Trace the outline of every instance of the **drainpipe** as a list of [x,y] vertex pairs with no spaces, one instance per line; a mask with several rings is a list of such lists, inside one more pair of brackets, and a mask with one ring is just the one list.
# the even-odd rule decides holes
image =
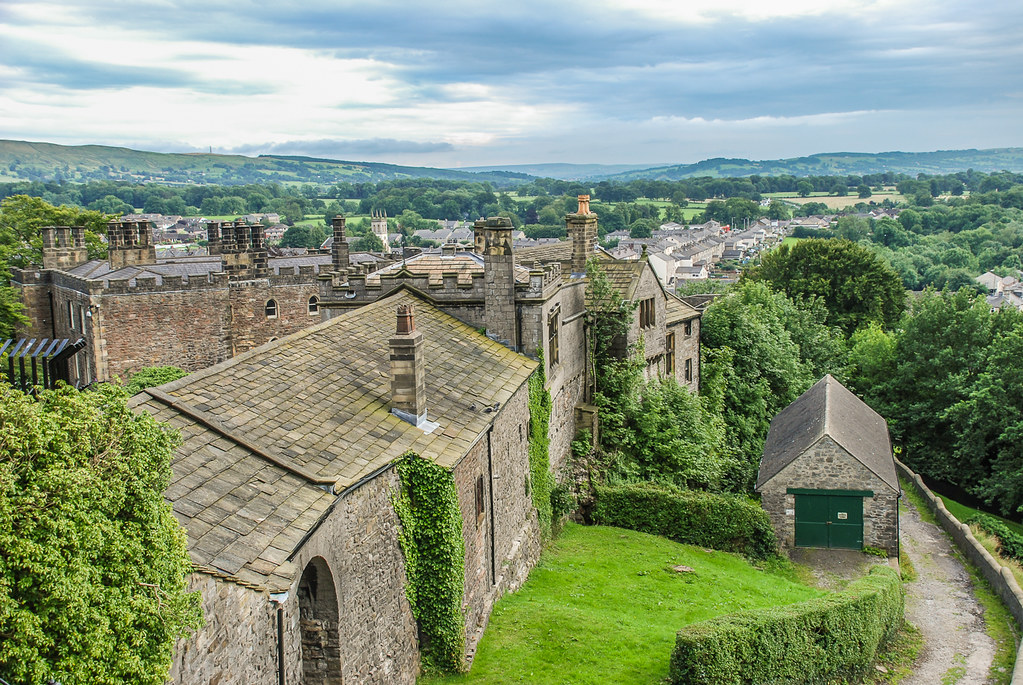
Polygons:
[[277,634],[277,653],[278,675],[278,685],[286,685],[284,654],[284,602],[288,599],[289,593],[286,591],[279,593],[270,593],[270,599],[276,606]]

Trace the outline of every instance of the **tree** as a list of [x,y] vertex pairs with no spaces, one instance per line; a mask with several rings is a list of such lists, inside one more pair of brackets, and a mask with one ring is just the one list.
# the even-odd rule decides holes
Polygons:
[[617,361],[622,356],[614,353],[615,344],[626,336],[631,326],[633,313],[638,305],[625,301],[601,267],[598,258],[591,258],[587,263],[586,310],[587,341],[589,345],[590,372],[594,391],[612,397],[616,395],[605,385],[605,380],[609,378]]
[[634,238],[638,239],[651,237],[653,230],[653,222],[649,219],[638,219],[632,223],[629,229],[630,238]]
[[162,385],[186,376],[188,372],[176,366],[165,365],[161,366],[146,367],[131,375],[125,388],[127,393],[132,396],[147,388]]
[[865,247],[844,239],[808,239],[791,246],[785,245],[764,255],[761,264],[748,270],[742,277],[748,280],[764,282],[794,299],[820,298],[828,312],[828,322],[841,328],[848,335],[861,326],[874,322],[889,328],[898,321],[904,311],[906,294],[901,277],[889,264]]
[[731,488],[742,490],[751,487],[771,419],[827,371],[841,378],[844,365],[840,335],[824,323],[825,313],[821,307],[806,303],[801,307],[780,293],[774,292],[764,284],[746,280],[712,303],[704,314],[701,330],[703,353],[701,391],[725,419],[730,443],[738,450],[741,464]]
[[797,182],[796,187],[797,191],[800,197],[808,197],[813,191],[813,185],[808,181],[803,181]]
[[864,199],[872,197],[872,192],[869,186],[865,184],[861,184],[857,186],[857,193],[859,198]]
[[13,683],[42,683],[52,678],[68,685],[95,683],[136,683],[163,685],[167,676],[175,640],[201,624],[198,594],[185,592],[186,577],[191,570],[184,534],[163,497],[170,475],[170,456],[177,437],[145,413],[136,414],[127,408],[124,389],[102,384],[96,391],[80,392],[68,387],[41,392],[37,399],[0,385],[0,672]]
[[321,226],[300,225],[291,227],[286,230],[280,242],[281,247],[303,248],[314,249],[319,248],[327,236],[325,229]]
[[383,241],[375,234],[371,232],[359,237],[353,241],[350,249],[354,252],[382,252],[384,249]]

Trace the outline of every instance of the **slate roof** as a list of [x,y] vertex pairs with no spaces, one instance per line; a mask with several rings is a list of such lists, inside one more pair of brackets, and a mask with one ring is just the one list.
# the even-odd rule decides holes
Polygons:
[[646,259],[632,260],[625,260],[606,258],[602,258],[600,265],[611,283],[615,287],[622,298],[632,302],[643,272],[648,266]]
[[[452,255],[424,253],[373,272],[367,276],[367,283],[379,283],[381,274],[401,272],[403,270],[415,275],[428,275],[431,284],[442,285],[444,273],[457,273],[457,282],[461,285],[470,285],[474,274],[484,275],[484,259],[475,253],[463,252]],[[514,274],[516,282],[529,283],[529,269],[516,265]]]
[[514,254],[517,263],[531,265],[536,261],[545,262],[561,262],[565,264],[570,264],[572,259],[572,241],[559,241],[530,247],[515,249]]
[[[72,274],[81,278],[96,280],[128,279],[133,285],[137,278],[154,279],[160,284],[163,276],[178,276],[206,278],[211,273],[218,273],[223,271],[221,255],[203,255],[201,256],[175,257],[159,256],[156,264],[126,266],[118,269],[111,269],[109,260],[92,260],[68,270]],[[268,267],[271,273],[282,268],[293,271],[295,266],[309,265],[330,268],[331,258],[330,254],[306,255],[275,256],[268,257]]]
[[683,301],[675,295],[670,293],[666,293],[666,324],[670,325],[678,322],[697,318],[699,315],[699,311]]
[[758,475],[757,490],[826,434],[895,491],[900,492],[887,425],[884,419],[850,391],[828,374],[778,414],[771,423]]
[[[172,479],[166,495],[187,533],[191,561],[201,570],[259,587],[286,588],[295,574],[288,560],[342,491],[383,468],[409,449],[443,466],[452,468],[487,430],[499,409],[527,379],[537,363],[513,352],[405,290],[163,386],[146,390],[130,403],[181,430],[183,442],[172,458]],[[398,304],[415,304],[416,328],[423,332],[429,419],[439,425],[429,434],[393,416],[389,410],[390,388],[388,338],[394,334]]]

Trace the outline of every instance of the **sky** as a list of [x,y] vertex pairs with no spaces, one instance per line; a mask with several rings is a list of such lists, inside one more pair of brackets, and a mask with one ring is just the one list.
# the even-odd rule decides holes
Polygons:
[[546,163],[677,164],[717,157],[776,159],[826,152],[920,151],[1023,146],[1023,3],[1018,0],[545,0],[374,1],[320,0],[261,2],[242,0],[1,0],[0,5],[0,138],[58,143],[115,145],[153,151],[299,155],[436,167]]

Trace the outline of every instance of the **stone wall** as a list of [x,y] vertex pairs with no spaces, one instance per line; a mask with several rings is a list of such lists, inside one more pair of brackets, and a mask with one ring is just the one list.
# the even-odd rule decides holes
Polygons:
[[[294,557],[294,568],[298,569],[284,601],[285,664],[287,683],[301,683],[304,670],[302,641],[305,636],[307,654],[315,646],[340,647],[342,680],[349,683],[414,684],[419,668],[417,628],[405,593],[404,562],[397,537],[400,524],[391,504],[391,493],[399,489],[397,474],[391,467],[342,493],[331,511]],[[190,638],[177,641],[170,682],[181,685],[277,685],[277,611],[267,592],[243,587],[233,582],[198,573],[193,575],[190,586],[202,592],[206,625]],[[331,598],[336,607],[319,607],[336,611],[336,622],[328,611],[303,617],[300,611],[300,580],[309,566],[317,566],[319,582],[333,581],[333,593],[320,590],[316,595]],[[317,626],[340,625],[339,638],[314,634]]]
[[[325,559],[335,582],[339,608],[342,668],[344,682],[388,685],[400,683],[414,684],[419,668],[417,628],[405,592],[406,580],[403,557],[398,540],[399,521],[391,503],[391,495],[400,488],[397,474],[390,466],[381,473],[345,491],[327,518],[302,547],[293,562],[302,570],[317,556]],[[301,634],[295,603],[289,597],[289,631],[294,635]],[[289,646],[288,660],[298,661],[300,650],[294,640]]]
[[[266,592],[258,591],[203,573],[194,573],[189,580],[189,589],[201,592],[205,625],[190,638],[178,640],[168,682],[183,685],[274,685],[278,684],[276,621],[276,609]],[[298,663],[289,668],[287,683],[298,683]]]
[[[667,328],[667,332],[675,333],[675,376],[679,384],[689,388],[694,392],[698,392],[700,385],[700,328],[701,320],[698,316],[688,321],[679,322]],[[690,377],[686,379],[687,360],[691,371]]]
[[863,498],[863,545],[887,550],[890,555],[898,555],[898,517],[897,506],[899,494],[826,435],[783,469],[760,488],[762,506],[770,517],[781,547],[792,548],[795,542],[795,495],[786,494],[787,488],[799,488],[829,490],[871,490],[875,495]]
[[[529,468],[528,445],[528,386],[524,384],[502,407],[489,433],[455,466],[454,475],[463,522],[463,534],[465,541],[465,596],[467,657],[471,660],[488,621],[495,602],[503,593],[518,589],[539,557],[540,549],[539,526],[527,487]],[[477,484],[482,477],[482,510],[477,505]]]

